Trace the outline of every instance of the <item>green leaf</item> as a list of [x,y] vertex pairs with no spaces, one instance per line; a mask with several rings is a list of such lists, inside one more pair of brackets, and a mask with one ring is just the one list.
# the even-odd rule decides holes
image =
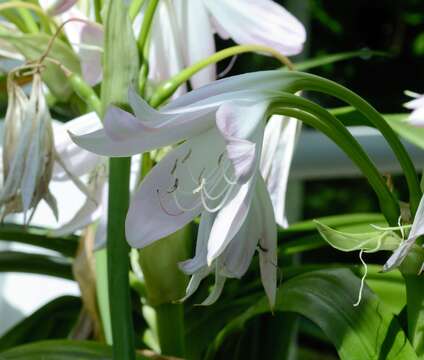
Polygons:
[[399,246],[402,240],[396,233],[391,230],[373,230],[375,231],[357,233],[338,231],[318,221],[315,221],[319,232],[324,239],[333,247],[341,251],[350,252],[348,251],[362,250],[372,252],[382,250],[394,250]]
[[81,307],[81,299],[71,296],[62,296],[48,303],[20,322],[3,335],[0,339],[0,352],[9,348],[31,342],[45,339],[66,338],[71,331],[78,317]]
[[[0,353],[0,359],[3,360],[65,360],[112,360],[112,347],[90,341],[51,340],[49,341],[42,341],[20,346]],[[149,359],[149,357],[138,355],[136,359],[141,360]]]
[[62,257],[38,254],[10,251],[0,252],[0,272],[18,272],[48,275],[73,280],[73,276],[71,262],[67,259]]
[[63,255],[71,257],[75,255],[78,245],[78,237],[74,236],[60,237],[61,238],[50,237],[45,229],[34,227],[23,226],[11,224],[5,224],[0,227],[0,238],[4,241],[10,241],[32,245],[44,248],[62,253]]
[[[278,291],[275,311],[286,311],[298,313],[309,319],[319,326],[333,344],[342,360],[370,359],[401,360],[415,360],[417,357],[412,347],[398,323],[387,308],[368,288],[364,289],[361,304],[357,307],[353,306],[357,299],[360,280],[347,269],[337,269],[312,272],[298,276],[284,283]],[[227,337],[236,332],[242,331],[247,321],[256,316],[269,312],[269,306],[265,297],[264,297],[241,315],[231,321],[222,329],[209,349],[207,358],[211,359]]]
[[101,98],[104,112],[109,104],[126,104],[128,91],[129,87],[135,84],[138,75],[139,61],[137,45],[133,32],[131,23],[128,16],[126,7],[124,1],[110,1],[105,26],[105,36],[103,64],[103,80],[101,90]]
[[[4,32],[0,32],[0,37],[6,40],[16,48],[28,61],[38,59],[46,50],[51,37],[45,34],[40,33],[36,34],[13,34]],[[72,91],[67,79],[59,66],[48,61],[44,61],[46,68],[43,72],[43,79],[55,97],[62,101],[66,101],[72,93]],[[65,43],[59,39],[56,39],[48,56],[50,58],[57,60],[73,73],[81,74],[80,62],[74,51]]]

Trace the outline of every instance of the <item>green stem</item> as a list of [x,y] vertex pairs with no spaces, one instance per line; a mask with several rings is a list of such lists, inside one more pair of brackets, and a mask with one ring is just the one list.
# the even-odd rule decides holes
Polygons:
[[269,47],[258,45],[238,45],[221,50],[183,70],[162,84],[154,93],[149,102],[153,107],[157,107],[165,101],[183,84],[199,71],[211,65],[230,57],[244,53],[253,52],[268,53],[290,68],[293,66],[288,59],[277,51]]
[[102,5],[102,0],[94,0],[94,6],[95,20],[97,23],[101,23],[102,21],[101,15]]
[[139,13],[142,7],[145,2],[145,0],[133,0],[131,3],[128,11],[129,17],[132,23],[134,21],[136,17]]
[[129,204],[129,192],[130,170],[131,162],[130,158],[111,158],[109,161],[109,193],[107,237],[107,256],[109,288],[109,298],[112,327],[113,349],[114,359],[131,360],[135,359],[132,315],[129,286],[129,251],[130,249],[125,237],[125,219]]
[[424,280],[422,276],[408,275],[404,275],[407,295],[407,308],[408,328],[409,338],[419,358],[424,358]]
[[162,355],[170,355],[178,357],[183,357],[185,353],[184,346],[184,311],[182,304],[162,304],[155,307],[157,322],[157,328],[160,347]]
[[140,32],[137,43],[140,52],[143,52],[148,38],[156,9],[159,2],[159,0],[150,0],[147,6],[144,16],[141,29]]
[[112,337],[112,328],[110,311],[109,294],[108,284],[107,253],[106,249],[102,249],[95,251],[96,282],[97,299],[99,311],[102,323],[103,331],[105,335],[106,343],[111,346],[113,342]]
[[296,118],[321,131],[336,143],[351,159],[359,168],[365,176],[377,195],[382,211],[390,225],[396,226],[399,213],[399,208],[396,200],[388,188],[384,180],[372,162],[359,144],[341,123],[335,117],[315,103],[294,95],[285,94],[280,97],[279,101],[273,104],[270,109],[270,114],[280,114]]
[[387,123],[385,119],[368,103],[355,93],[344,87],[332,81],[309,74],[303,74],[302,79],[298,81],[291,87],[290,92],[295,92],[301,90],[309,90],[322,92],[334,96],[356,108],[361,113],[377,128],[387,141],[399,161],[400,165],[404,172],[408,186],[409,191],[411,210],[413,216],[418,207],[422,194],[420,187],[419,179],[411,159],[402,143],[392,128]]

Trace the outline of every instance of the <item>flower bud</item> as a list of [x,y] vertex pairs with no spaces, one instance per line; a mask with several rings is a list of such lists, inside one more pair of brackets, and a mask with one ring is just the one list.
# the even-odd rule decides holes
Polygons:
[[10,73],[8,80],[8,106],[5,120],[3,148],[3,186],[0,192],[0,205],[3,217],[10,213],[23,212],[25,217],[27,223],[26,212],[32,208],[34,212],[39,202],[44,198],[57,218],[57,210],[56,201],[50,192],[48,187],[52,174],[55,156],[53,134],[50,113],[43,93],[41,76],[37,68],[33,75],[32,90],[29,98],[15,81],[15,72]]

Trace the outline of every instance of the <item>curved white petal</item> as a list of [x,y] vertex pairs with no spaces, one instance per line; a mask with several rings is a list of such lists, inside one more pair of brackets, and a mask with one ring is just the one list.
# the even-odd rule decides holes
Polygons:
[[246,183],[240,186],[239,190],[232,200],[221,209],[217,215],[213,225],[208,243],[208,249],[207,260],[209,266],[215,259],[222,254],[225,249],[240,229],[244,222],[248,214],[256,180],[256,176],[254,176]]
[[391,256],[384,265],[383,271],[389,271],[399,266],[409,253],[411,249],[414,245],[418,237],[424,235],[424,195],[421,200],[418,208],[413,222],[412,227],[407,240],[403,242],[400,246]]
[[[207,58],[215,53],[215,45],[212,27],[207,10],[202,0],[177,0],[179,22],[181,34],[183,41],[184,51],[186,66],[190,66],[201,60]],[[194,89],[216,80],[216,66],[213,64],[195,74],[190,81]]]
[[262,283],[269,301],[271,308],[273,308],[275,304],[277,281],[278,264],[277,263],[277,232],[271,200],[267,191],[265,183],[262,177],[258,175],[258,179],[256,183],[256,200],[259,206],[259,210],[256,215],[261,217],[262,226],[259,243],[259,257],[261,277]]
[[[184,67],[184,62],[180,30],[177,21],[175,7],[174,3],[170,1],[160,1],[154,17],[151,33],[149,56],[149,78],[154,84],[158,85],[180,72]],[[186,86],[182,85],[173,96],[178,96],[186,91]]]
[[410,114],[408,118],[408,122],[412,125],[420,127],[423,127],[424,125],[424,106],[416,109]]
[[209,275],[212,270],[212,269],[206,266],[200,269],[195,273],[192,275],[186,289],[186,293],[184,297],[178,301],[182,302],[189,298],[198,288],[201,283],[202,280]]
[[196,242],[196,248],[194,257],[188,260],[179,263],[179,266],[182,271],[187,274],[192,274],[198,271],[203,267],[207,266],[207,244],[215,215],[208,212],[203,212],[201,218],[198,230],[198,234]]
[[[83,149],[75,144],[72,140],[68,132],[69,131],[75,134],[79,134],[94,131],[102,127],[101,122],[96,113],[91,112],[68,122],[64,124],[56,122],[53,123],[54,128],[54,138],[56,151],[67,168],[76,177],[89,173],[103,159],[97,155]],[[53,179],[60,181],[68,180],[69,176],[59,164],[54,165]]]
[[205,4],[213,16],[215,21],[239,44],[259,44],[271,47],[288,56],[300,53],[306,38],[306,32],[304,27],[297,19],[281,6],[271,0],[203,0]]
[[404,107],[408,109],[416,109],[422,107],[424,107],[424,95],[420,95],[420,96],[411,100],[404,104]]
[[219,258],[222,267],[220,271],[223,276],[230,277],[241,278],[246,272],[251,262],[256,249],[257,248],[258,240],[261,234],[262,224],[260,224],[260,215],[258,218],[258,205],[256,202],[254,197],[247,217],[245,222],[223,253]]
[[207,306],[211,305],[217,301],[223,290],[226,279],[226,277],[221,275],[219,271],[219,267],[218,262],[216,266],[215,277],[215,283],[211,292],[207,298],[199,305],[203,306]]
[[253,173],[256,169],[257,160],[260,149],[256,149],[256,143],[247,139],[254,139],[258,137],[259,143],[263,135],[257,136],[257,134],[262,132],[264,117],[268,104],[267,102],[260,102],[255,104],[236,102],[229,102],[222,105],[217,112],[216,119],[217,127],[223,135],[228,146],[226,146],[228,157],[232,162],[236,179],[242,184],[252,177]]
[[260,165],[261,173],[266,182],[267,188],[271,198],[277,223],[284,228],[288,225],[285,213],[285,201],[290,168],[295,147],[302,124],[295,119],[274,115],[268,122],[265,128],[262,154]]

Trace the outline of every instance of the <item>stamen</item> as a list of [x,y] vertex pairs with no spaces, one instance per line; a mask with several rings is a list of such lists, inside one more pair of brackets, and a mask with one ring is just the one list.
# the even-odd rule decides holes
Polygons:
[[167,193],[170,194],[177,190],[178,189],[179,179],[177,178],[175,178],[175,181],[173,187],[171,189],[167,190]]
[[179,212],[181,213],[176,213],[174,214],[169,212],[164,206],[162,202],[162,200],[160,196],[160,190],[158,189],[156,189],[156,191],[158,198],[161,209],[168,215],[171,216],[179,216],[183,214],[185,212],[183,211]]
[[192,153],[192,149],[190,148],[188,152],[184,157],[181,162],[184,164],[189,158],[190,157]]
[[264,252],[268,252],[268,249],[267,249],[261,246],[263,245],[260,244],[260,240],[262,239],[259,239],[257,247],[258,247],[258,249]]
[[237,180],[233,180],[229,179],[227,175],[226,176],[226,172],[223,173],[224,178],[228,184],[233,185],[237,184]]
[[189,212],[194,210],[200,206],[201,204],[200,200],[198,203],[191,208],[187,208],[182,205],[181,205],[175,192],[171,194],[172,195],[176,205],[181,211],[185,212]]
[[202,204],[207,211],[213,213],[220,210],[226,203],[231,193],[231,186],[230,188],[227,192],[222,200],[216,207],[212,208],[209,207],[205,198],[204,190],[200,192],[201,196],[201,200]]
[[193,188],[192,194],[196,194],[200,192],[204,186],[205,182],[205,181],[204,177],[203,179],[201,179],[199,186],[194,189]]
[[202,176],[206,169],[207,168],[202,168],[201,172],[199,173],[198,180],[198,184],[200,185],[204,179],[202,179]]
[[360,260],[364,267],[364,274],[361,279],[361,283],[359,291],[358,298],[357,302],[352,305],[355,307],[359,306],[360,303],[362,299],[362,297],[364,286],[365,280],[368,272],[368,268],[367,265],[363,259],[363,257],[362,256],[364,251],[362,249],[359,254],[359,256]]
[[224,195],[224,194],[228,189],[231,185],[230,184],[226,184],[223,190],[219,193],[217,195],[213,195],[209,194],[206,188],[206,186],[203,187],[203,190],[206,196],[209,200],[216,200],[220,198],[220,197]]
[[170,175],[174,175],[175,171],[176,171],[178,162],[178,157],[175,161],[173,168],[172,168],[170,173],[172,174]]

